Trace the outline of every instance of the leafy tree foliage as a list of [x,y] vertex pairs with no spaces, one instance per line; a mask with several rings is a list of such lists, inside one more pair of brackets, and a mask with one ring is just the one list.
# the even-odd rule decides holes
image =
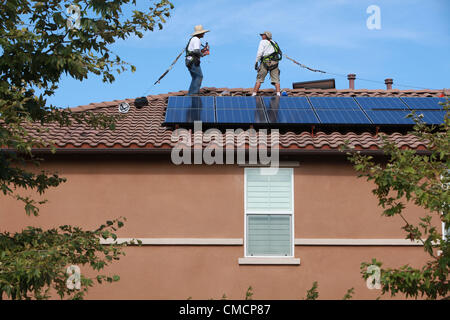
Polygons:
[[[56,187],[67,180],[54,173],[35,170],[29,166],[39,166],[42,160],[33,155],[32,150],[47,148],[55,152],[52,142],[31,134],[29,128],[38,123],[42,132],[52,125],[67,126],[82,124],[90,128],[113,129],[120,117],[92,112],[72,112],[47,104],[46,99],[55,93],[63,75],[82,81],[93,75],[101,76],[104,82],[110,83],[115,80],[115,75],[130,69],[134,71],[135,67],[125,62],[109,48],[114,42],[134,36],[142,38],[146,32],[161,29],[174,6],[168,0],[148,1],[149,8],[144,12],[137,10],[128,11],[137,5],[135,0],[121,0],[109,1],[85,0],[63,1],[7,0],[0,3],[0,191],[5,196],[11,196],[24,203],[26,214],[38,216],[39,205],[45,202],[21,195],[20,190],[34,191],[41,195],[50,188]],[[0,234],[0,300],[3,293],[14,299],[47,297],[45,287],[53,286],[61,296],[81,297],[83,290],[75,296],[71,291],[63,289],[61,267],[68,263],[88,264],[97,271],[109,261],[118,258],[121,247],[104,248],[94,239],[113,226],[108,225],[95,231],[88,232],[69,226],[46,231],[34,227],[13,235],[6,233]],[[84,288],[91,284],[91,280],[83,279]],[[105,259],[99,258],[96,254],[103,254]],[[69,253],[73,248],[78,253]]]
[[317,300],[319,296],[318,287],[318,282],[316,281],[314,281],[312,286],[311,288],[307,290],[307,295],[305,299],[303,300]]
[[[448,297],[450,287],[449,283],[450,249],[448,237],[443,236],[442,229],[448,230],[450,223],[450,197],[449,193],[450,179],[450,158],[449,105],[448,100],[443,109],[447,110],[443,125],[430,127],[424,124],[421,117],[415,114],[410,115],[416,123],[411,133],[426,145],[429,154],[422,154],[410,149],[400,149],[394,142],[383,136],[384,145],[382,149],[387,158],[387,162],[376,161],[373,157],[354,152],[349,152],[349,159],[360,176],[375,184],[374,195],[378,198],[379,204],[383,209],[383,215],[387,217],[399,216],[404,222],[403,228],[407,239],[421,242],[430,259],[425,265],[419,268],[406,265],[396,268],[382,268],[382,262],[375,260],[361,264],[361,273],[366,280],[371,275],[366,271],[371,264],[381,267],[381,276],[382,294],[389,293],[393,296],[399,293],[405,294],[406,297],[435,299]],[[420,222],[415,224],[410,221],[405,212],[405,206],[408,201],[424,209],[425,214],[420,218]],[[440,221],[444,227],[436,226],[436,221]]]
[[[0,265],[1,269],[0,284],[0,292],[4,292],[7,296],[13,299],[32,299],[30,298],[45,299],[50,298],[51,288],[62,298],[67,296],[73,299],[82,299],[89,287],[95,284],[93,280],[80,273],[80,290],[70,290],[67,286],[68,276],[65,269],[69,265],[87,265],[97,272],[118,258],[125,253],[121,250],[126,244],[105,245],[100,243],[100,239],[118,239],[113,232],[123,226],[122,218],[114,221],[109,221],[94,231],[84,231],[80,228],[69,226],[62,226],[58,228],[45,231],[39,228],[28,227],[25,231],[13,234],[6,233],[0,234]],[[97,283],[118,281],[120,277],[116,275],[112,276],[96,275]]]

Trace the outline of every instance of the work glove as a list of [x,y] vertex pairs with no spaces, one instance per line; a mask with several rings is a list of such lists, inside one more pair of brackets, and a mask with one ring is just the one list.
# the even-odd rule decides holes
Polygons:
[[258,62],[256,62],[255,65],[255,70],[258,71]]

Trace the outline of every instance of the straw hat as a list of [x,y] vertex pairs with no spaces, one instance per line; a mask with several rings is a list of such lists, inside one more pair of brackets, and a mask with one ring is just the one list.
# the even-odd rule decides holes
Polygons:
[[194,33],[191,35],[194,36],[206,33],[210,31],[211,30],[205,30],[202,25],[198,25],[194,27]]
[[260,34],[261,35],[266,35],[268,39],[272,39],[272,33],[268,31],[266,31]]

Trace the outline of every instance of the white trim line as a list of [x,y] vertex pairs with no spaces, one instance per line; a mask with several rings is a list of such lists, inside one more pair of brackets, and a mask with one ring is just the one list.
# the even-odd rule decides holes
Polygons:
[[[243,239],[227,239],[205,238],[119,238],[115,241],[119,244],[126,242],[129,242],[133,240],[137,241],[138,240],[142,241],[142,245],[150,246],[167,245],[178,245],[182,246],[187,245],[209,246],[207,245],[216,246],[243,246]],[[106,239],[108,240],[101,239],[101,244],[111,244],[115,243],[114,239]]]
[[[143,246],[157,246],[161,245],[174,246],[225,246],[243,246],[245,241],[241,238],[230,238],[226,239],[210,238],[118,238],[116,243],[120,244],[125,242],[129,242],[133,240],[141,240]],[[296,246],[422,246],[422,243],[418,241],[414,242],[404,239],[336,239],[326,239],[322,238],[312,239],[301,239],[297,238],[294,242]],[[105,240],[101,238],[101,244],[113,244],[115,240],[111,239]]]
[[298,258],[286,257],[288,258],[282,257],[258,258],[246,257],[244,258],[240,258],[238,259],[239,263],[239,265],[300,265],[300,259]]
[[324,239],[295,239],[295,245],[298,246],[422,246],[423,244],[419,241],[412,241],[405,239],[341,239]]

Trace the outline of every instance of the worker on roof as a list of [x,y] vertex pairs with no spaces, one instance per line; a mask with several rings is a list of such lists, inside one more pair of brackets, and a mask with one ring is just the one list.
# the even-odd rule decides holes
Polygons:
[[252,96],[256,96],[259,90],[261,85],[264,81],[268,73],[270,72],[271,82],[276,88],[277,96],[280,96],[280,72],[278,64],[282,57],[281,51],[277,43],[272,40],[272,32],[266,31],[260,34],[262,40],[260,41],[256,59],[255,68],[257,72],[257,78],[255,86],[253,90]]
[[200,58],[209,55],[209,47],[207,44],[202,48],[201,40],[204,36],[210,30],[205,30],[202,25],[198,25],[194,27],[194,32],[186,48],[186,65],[191,75],[192,79],[188,94],[189,95],[194,95],[199,94],[203,78],[202,70],[200,66]]

